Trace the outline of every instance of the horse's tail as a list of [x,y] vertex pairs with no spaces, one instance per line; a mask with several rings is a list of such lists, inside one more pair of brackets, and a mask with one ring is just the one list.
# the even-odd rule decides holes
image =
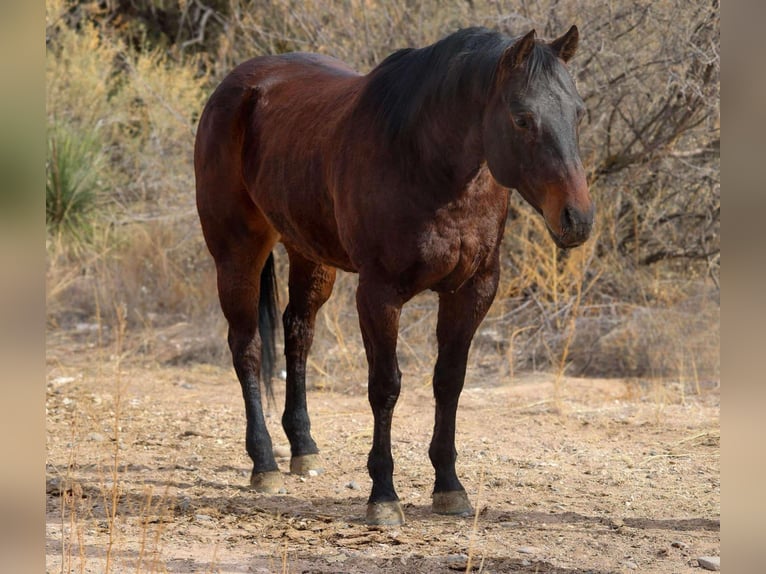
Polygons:
[[272,379],[275,373],[277,355],[276,354],[276,334],[278,326],[278,297],[273,253],[269,253],[268,257],[261,273],[258,318],[259,316],[259,329],[261,341],[261,377],[270,401],[274,402]]

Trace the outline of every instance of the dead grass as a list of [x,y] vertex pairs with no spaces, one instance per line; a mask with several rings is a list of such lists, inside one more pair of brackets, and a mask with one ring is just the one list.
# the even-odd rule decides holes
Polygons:
[[[211,79],[199,74],[200,60],[174,60],[158,49],[139,51],[126,46],[115,31],[84,21],[76,31],[65,24],[65,1],[46,1],[49,44],[47,79],[49,121],[97,129],[111,160],[103,175],[110,206],[94,223],[90,245],[76,246],[53,236],[48,243],[47,301],[49,326],[88,329],[94,322],[97,301],[124,305],[129,328],[145,330],[143,351],[164,361],[227,360],[211,262],[202,240],[194,208],[191,154],[195,121],[211,84],[237,62],[258,53],[302,49],[331,53],[365,70],[396,47],[429,43],[449,30],[470,23],[516,30],[535,25],[543,36],[554,34],[572,19],[596,35],[604,6],[595,2],[582,23],[583,7],[576,3],[566,7],[545,3],[520,8],[485,2],[451,4],[356,1],[332,4],[285,1],[247,6],[234,2],[230,20],[221,32]],[[489,354],[488,362],[502,358],[508,373],[548,368],[558,373],[673,378],[715,378],[717,374],[717,286],[708,282],[706,264],[679,269],[661,264],[641,266],[642,249],[637,241],[626,255],[618,250],[627,220],[615,216],[626,202],[620,186],[632,184],[628,179],[615,190],[593,186],[600,216],[592,241],[567,255],[555,248],[539,218],[515,196],[504,242],[502,282],[496,300],[478,336],[475,355]],[[357,364],[364,357],[354,305],[355,277],[340,273],[331,299],[322,311],[310,367],[316,386],[330,389],[337,374]],[[399,350],[403,369],[419,370],[435,361],[435,296],[423,295],[408,304],[402,317]],[[174,355],[155,341],[173,327],[195,341]],[[599,163],[594,130],[585,130],[583,149],[589,164]],[[619,28],[643,14],[626,2],[613,25]],[[286,257],[278,252],[282,304],[286,303]],[[116,316],[107,310],[101,318],[107,335],[116,326]],[[670,0],[654,8],[670,15],[680,8]],[[635,236],[656,216],[643,221],[633,218]],[[641,49],[650,54],[662,39],[654,39]],[[644,206],[648,213],[660,212],[662,202]],[[587,97],[593,85],[579,87]]]

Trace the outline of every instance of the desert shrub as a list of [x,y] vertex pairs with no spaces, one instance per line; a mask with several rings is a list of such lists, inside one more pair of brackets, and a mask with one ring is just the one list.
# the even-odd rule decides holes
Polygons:
[[[48,319],[56,325],[82,319],[102,309],[100,320],[108,323],[114,319],[108,312],[118,304],[127,304],[130,325],[144,324],[149,316],[166,316],[169,320],[198,307],[199,297],[184,297],[190,285],[206,283],[194,275],[211,273],[195,214],[191,162],[195,121],[206,97],[207,80],[194,61],[175,62],[160,49],[139,50],[124,43],[114,30],[84,18],[72,26],[67,23],[74,6],[58,0],[47,1],[47,108],[51,147],[48,173],[51,184],[46,191],[49,221],[75,216],[79,226],[86,226],[95,238],[88,250],[74,249],[73,242],[54,240],[48,241]],[[205,300],[214,301],[215,293],[210,293]]]
[[101,183],[99,178],[104,162],[101,141],[94,132],[76,133],[69,127],[54,126],[49,130],[46,163],[46,223],[51,233],[55,234],[65,232],[73,235],[80,240],[86,240],[90,230],[90,220],[97,205]]
[[[678,0],[590,0],[525,2],[484,0],[466,2],[345,0],[341,2],[282,0],[184,0],[108,3],[94,13],[90,3],[63,4],[60,0],[48,0],[48,114],[74,129],[99,131],[107,161],[103,174],[107,206],[98,216],[113,228],[105,245],[89,260],[82,259],[77,284],[87,277],[105,293],[129,302],[134,326],[177,321],[179,317],[220,328],[211,263],[202,241],[193,204],[191,154],[195,122],[207,94],[232,67],[251,56],[295,50],[315,51],[341,58],[365,73],[395,48],[425,45],[460,27],[478,24],[516,35],[535,27],[540,37],[552,38],[576,22],[581,32],[580,48],[570,67],[589,111],[580,131],[582,154],[597,207],[597,223],[592,240],[577,250],[563,253],[554,246],[537,215],[514,194],[502,252],[503,272],[498,296],[479,335],[477,353],[505,353],[518,368],[556,368],[575,374],[665,376],[697,370],[718,374],[718,272],[720,267],[719,84],[720,17],[717,0],[695,3]],[[361,355],[353,304],[354,277],[340,275],[333,299],[320,315],[316,345],[322,357],[334,357],[344,366],[350,355]],[[419,297],[402,316],[402,364],[424,369],[433,356],[434,297]],[[50,279],[71,277],[71,266],[56,249],[49,249]],[[66,290],[49,289],[49,313],[54,314]],[[331,380],[332,368],[315,360],[314,367],[321,380]],[[283,291],[286,280],[284,260],[279,267]]]

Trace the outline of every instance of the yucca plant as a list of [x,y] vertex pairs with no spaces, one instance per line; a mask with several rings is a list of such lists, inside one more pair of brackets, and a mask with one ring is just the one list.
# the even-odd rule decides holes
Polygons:
[[46,163],[46,223],[50,233],[67,233],[80,240],[86,240],[91,226],[90,217],[97,205],[100,188],[99,174],[105,163],[101,142],[95,132],[76,131],[71,128],[58,125],[49,129]]

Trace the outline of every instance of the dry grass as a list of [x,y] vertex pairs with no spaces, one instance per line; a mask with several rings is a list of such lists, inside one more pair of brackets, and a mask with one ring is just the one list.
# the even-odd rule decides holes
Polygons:
[[[84,21],[77,31],[65,25],[66,3],[60,0],[47,1],[49,44],[47,63],[47,109],[50,130],[62,124],[75,131],[93,132],[98,136],[109,161],[100,172],[101,210],[89,223],[93,230],[86,245],[72,242],[55,234],[49,238],[47,283],[49,320],[54,326],[93,321],[95,300],[118,302],[126,307],[129,327],[177,321],[179,316],[200,315],[210,310],[215,296],[209,285],[211,268],[196,221],[191,164],[195,119],[205,100],[207,82],[191,62],[179,66],[158,50],[140,52],[126,46],[115,33]],[[117,319],[109,313],[103,318],[107,326],[113,326]],[[199,305],[209,307],[201,313]]]
[[[608,86],[621,66],[635,65],[657,53],[667,56],[685,53],[682,39],[663,36],[665,18],[683,14],[681,4],[668,0],[652,7],[660,21],[644,32],[641,53],[629,52],[632,30],[647,17],[639,5],[626,2],[613,9],[595,0],[561,6],[546,2],[518,7],[495,2],[439,4],[351,0],[343,3],[291,2],[231,4],[224,26],[220,17],[209,18],[204,38],[216,45],[216,55],[205,64],[212,77],[199,73],[204,57],[182,59],[171,50],[129,48],[115,30],[83,20],[76,30],[66,25],[64,0],[46,1],[49,42],[47,81],[49,123],[97,132],[110,161],[102,171],[103,209],[90,223],[94,230],[86,246],[58,236],[49,237],[47,282],[49,326],[88,329],[100,300],[108,342],[117,321],[109,301],[125,307],[128,328],[142,333],[139,349],[164,361],[206,360],[227,361],[212,265],[202,241],[194,208],[191,157],[195,122],[210,86],[237,62],[256,54],[301,49],[330,53],[366,70],[396,47],[428,43],[460,25],[477,24],[515,31],[535,26],[543,36],[557,33],[573,20],[581,24],[584,45],[572,68],[593,114],[583,132],[583,150],[587,165],[596,167],[603,159],[604,106],[597,98],[600,83]],[[682,378],[717,377],[717,286],[708,280],[711,259],[674,268],[674,259],[649,266],[640,263],[650,250],[681,239],[655,233],[654,243],[625,239],[644,235],[666,210],[675,209],[665,197],[680,197],[678,193],[659,194],[642,206],[626,195],[631,186],[640,187],[644,176],[633,169],[623,181],[610,176],[597,177],[592,190],[600,212],[593,240],[567,255],[554,248],[538,216],[515,196],[504,242],[502,283],[495,303],[479,333],[474,357],[504,357],[503,377],[525,369],[550,369],[557,373]],[[355,277],[339,274],[333,297],[320,314],[314,354],[309,361],[315,386],[331,388],[337,374],[362,363],[363,353],[354,306]],[[420,371],[435,360],[435,297],[424,294],[409,304],[403,313],[399,349],[404,370]],[[181,354],[165,353],[159,341],[173,326],[194,343]],[[655,85],[682,72],[678,62],[667,71],[657,66],[651,76],[632,74],[631,82],[656,76]],[[613,53],[593,52],[592,43],[613,36]],[[279,270],[283,305],[286,301],[284,255]],[[610,131],[612,154],[623,129]],[[623,218],[628,202],[633,211]]]

